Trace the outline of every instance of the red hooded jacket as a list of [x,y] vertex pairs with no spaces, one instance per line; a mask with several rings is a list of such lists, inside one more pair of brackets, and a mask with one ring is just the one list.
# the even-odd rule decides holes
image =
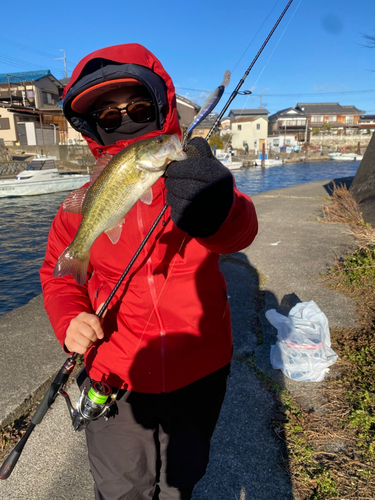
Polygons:
[[[232,355],[232,336],[230,314],[225,280],[219,268],[219,255],[236,252],[250,245],[257,233],[257,219],[254,207],[249,197],[235,189],[234,201],[227,219],[213,236],[196,240],[176,227],[171,220],[169,208],[134,264],[130,272],[114,296],[103,321],[104,339],[97,342],[85,355],[85,365],[91,379],[106,381],[109,385],[149,393],[169,392],[183,387],[221,368],[230,362]],[[153,202],[148,206],[139,201],[127,215],[120,240],[114,246],[105,234],[100,235],[91,247],[88,280],[80,287],[70,275],[55,279],[52,274],[58,257],[74,238],[81,220],[81,215],[64,212],[61,207],[52,224],[47,245],[45,260],[40,271],[45,307],[58,340],[64,345],[65,333],[70,321],[83,311],[94,312],[105,301],[166,202],[166,191],[163,177],[153,186]],[[141,138],[165,134],[180,133],[177,116],[174,86],[171,79],[155,56],[139,44],[128,44],[106,48],[89,55],[78,64],[64,95],[73,89],[84,68],[92,59],[101,58],[117,62],[137,64],[149,68],[160,76],[166,84],[169,108],[161,131],[152,132]],[[89,137],[85,137],[95,157],[102,149],[113,155],[133,141],[121,141],[112,146],[102,146]]]

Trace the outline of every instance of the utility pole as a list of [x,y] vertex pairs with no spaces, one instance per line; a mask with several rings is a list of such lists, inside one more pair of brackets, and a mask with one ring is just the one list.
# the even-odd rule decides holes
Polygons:
[[64,66],[65,78],[67,78],[67,74],[66,59],[65,51],[64,49],[60,49],[60,51],[64,52],[64,57],[60,58],[55,58],[55,60],[63,60],[64,62]]
[[270,89],[267,88],[265,89],[263,89],[260,93],[260,103],[259,108],[262,108],[263,107],[262,100],[263,93],[268,90]]

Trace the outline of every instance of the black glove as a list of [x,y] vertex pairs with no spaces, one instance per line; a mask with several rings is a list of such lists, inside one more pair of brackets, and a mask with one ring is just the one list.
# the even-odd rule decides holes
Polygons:
[[207,141],[198,137],[191,140],[186,149],[188,156],[186,160],[171,163],[167,168],[165,184],[167,191],[167,202],[171,209],[171,217],[176,226],[193,237],[207,237],[216,233],[227,217],[233,202],[233,178],[231,172],[218,160],[213,155]]

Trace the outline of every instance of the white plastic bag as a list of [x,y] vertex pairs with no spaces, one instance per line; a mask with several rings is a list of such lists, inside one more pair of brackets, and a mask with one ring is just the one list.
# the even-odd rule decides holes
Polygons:
[[268,310],[265,314],[269,322],[276,328],[278,332],[276,345],[271,345],[271,364],[274,369],[281,369],[286,376],[296,381],[313,382],[318,382],[322,381],[330,366],[337,361],[338,355],[332,350],[327,318],[314,301],[299,303],[291,309],[287,317],[278,313],[274,309]]

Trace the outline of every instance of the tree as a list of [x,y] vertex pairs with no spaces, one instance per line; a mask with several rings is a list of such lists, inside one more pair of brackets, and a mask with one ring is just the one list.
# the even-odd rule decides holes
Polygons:
[[375,36],[373,35],[374,36],[363,34],[362,33],[362,37],[366,40],[366,44],[364,45],[363,46],[367,48],[375,48]]
[[218,149],[223,149],[224,144],[223,139],[219,134],[215,134],[210,137],[208,142],[212,149],[215,143],[217,148]]
[[232,138],[232,134],[230,133],[226,133],[221,136],[223,141],[224,145],[228,145],[231,142]]

